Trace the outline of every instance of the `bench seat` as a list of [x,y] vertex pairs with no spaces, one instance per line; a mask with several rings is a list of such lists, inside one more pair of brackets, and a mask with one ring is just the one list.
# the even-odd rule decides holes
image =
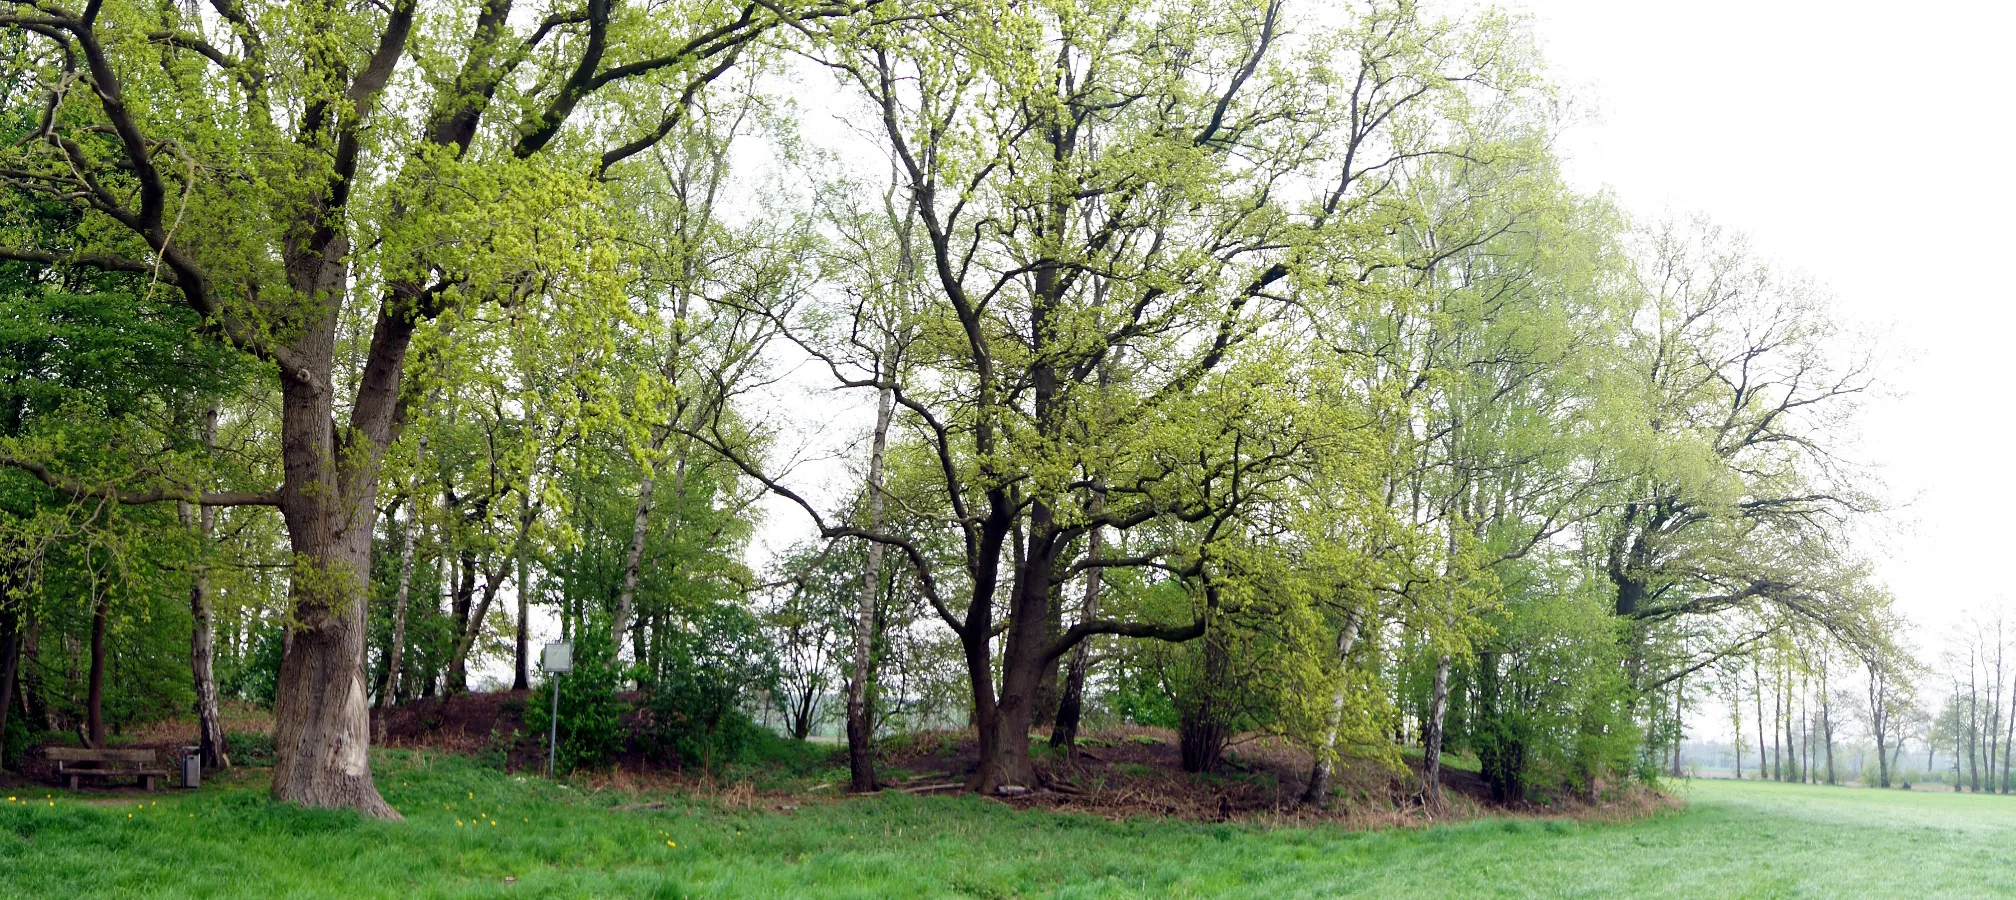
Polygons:
[[[156,781],[169,775],[167,771],[147,767],[156,763],[157,753],[151,749],[103,749],[53,747],[45,749],[45,755],[57,763],[57,774],[62,777],[70,790],[79,790],[81,779],[136,778],[144,789],[151,792],[155,789]],[[137,764],[138,766],[107,764]]]

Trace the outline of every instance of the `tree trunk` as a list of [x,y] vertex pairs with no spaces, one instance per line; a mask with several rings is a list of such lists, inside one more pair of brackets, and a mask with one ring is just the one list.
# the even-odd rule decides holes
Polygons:
[[[1043,669],[1042,653],[1048,635],[1046,602],[1049,596],[1050,556],[1032,552],[1023,566],[1024,574],[1016,580],[1007,637],[1001,662],[1002,675],[1000,695],[995,702],[992,753],[982,759],[979,790],[992,792],[1004,787],[1031,787],[1039,782],[1029,751],[1029,734],[1033,721],[1035,687]],[[1031,528],[1032,534],[1047,530],[1047,510],[1043,529]]]
[[[853,626],[853,645],[846,708],[851,791],[868,792],[878,789],[873,756],[873,728],[868,691],[873,672],[872,647],[876,595],[879,588],[884,545],[871,540],[866,548],[867,558],[858,594]],[[878,532],[882,529],[883,507],[883,473],[888,436],[895,405],[893,386],[884,386],[878,394],[876,420],[865,488],[869,530]],[[881,375],[893,383],[894,371],[882,371]],[[886,363],[881,368],[894,368]]]
[[1007,784],[1026,784],[1034,769],[1027,764],[1026,737],[1021,738],[1021,757],[1018,764],[1013,747],[1004,745],[999,705],[994,688],[991,647],[994,604],[1003,545],[1013,523],[1004,492],[996,489],[989,501],[994,510],[982,525],[978,555],[973,567],[973,587],[967,616],[959,635],[973,701],[972,715],[978,744],[977,766],[967,783],[967,790],[990,793]]
[[1994,672],[1988,691],[1988,702],[1986,771],[1989,792],[1996,792],[1996,767],[2000,745],[1999,722],[2001,711],[2000,697],[2003,671],[2003,650],[2000,621],[1998,616],[1995,655]]
[[[401,688],[402,665],[411,582],[414,567],[416,542],[420,524],[415,513],[418,509],[409,507],[408,520],[402,536],[400,565],[393,606],[393,618],[384,680],[375,702],[378,714],[374,720],[374,740],[382,745],[388,738],[390,708],[397,702]],[[418,493],[409,495],[409,503],[417,503]],[[423,436],[421,446],[424,452],[425,440]]]
[[1826,776],[1826,783],[1832,785],[1837,783],[1834,755],[1833,728],[1829,704],[1825,696],[1823,687],[1821,718],[1821,728],[1824,741]]
[[1670,776],[1677,779],[1682,777],[1682,753],[1684,741],[1684,678],[1675,681],[1674,689],[1675,697],[1675,732],[1673,752],[1670,763]]
[[1784,695],[1785,711],[1783,721],[1787,774],[1786,781],[1797,782],[1804,779],[1800,761],[1800,750],[1794,731],[1794,699],[1792,695],[1792,679],[1789,667],[1784,678]]
[[2004,749],[2002,762],[2001,791],[2006,794],[2010,792],[2011,758],[2016,756],[2016,733],[2016,687],[2012,687],[2008,692],[2010,702],[2008,714],[2004,717],[2005,733],[2003,744]]
[[1970,658],[1968,757],[1969,783],[1973,792],[1978,793],[1980,789],[1979,770],[1979,747],[1978,694],[1973,668],[1973,660]]
[[1772,724],[1772,740],[1771,767],[1773,780],[1784,781],[1786,777],[1781,743],[1783,731],[1782,722],[1784,714],[1784,702],[1782,680],[1774,671],[1774,700]]
[[454,694],[467,693],[467,661],[476,640],[482,631],[487,614],[495,599],[510,568],[510,560],[501,561],[494,570],[482,571],[481,559],[472,560],[471,576],[480,570],[484,580],[479,599],[470,604],[461,632],[456,638],[449,659],[449,693]]
[[20,652],[20,615],[12,610],[0,610],[0,751],[4,751],[7,726],[14,702]]
[[[1063,656],[1051,656],[1041,666],[1033,688],[1032,705],[1032,725],[1039,728],[1048,727],[1054,731],[1063,690]],[[1046,639],[1049,644],[1061,639],[1064,630],[1061,585],[1053,585],[1047,602]]]
[[657,455],[661,452],[669,434],[669,429],[654,429],[648,449],[634,509],[632,533],[626,555],[622,583],[611,628],[612,645],[620,652],[625,636],[634,616],[635,597],[646,539],[657,472]]
[[521,537],[521,546],[517,555],[517,602],[514,656],[514,675],[511,691],[529,691],[529,618],[530,604],[528,551]]
[[[1053,747],[1063,750],[1065,760],[1076,760],[1075,742],[1082,720],[1085,684],[1088,674],[1091,655],[1091,642],[1081,641],[1073,648],[1050,742]],[[1095,566],[1089,568],[1079,619],[1082,624],[1096,620],[1103,581],[1103,567]],[[1094,527],[1088,534],[1087,561],[1097,561],[1103,549],[1104,527]],[[1095,515],[1100,513],[1103,506],[1099,495],[1095,495],[1092,508]]]
[[1181,763],[1185,772],[1203,773],[1215,770],[1221,761],[1224,749],[1233,736],[1230,725],[1230,713],[1220,704],[1221,692],[1230,680],[1230,650],[1222,633],[1215,629],[1204,636],[1203,651],[1202,697],[1197,705],[1183,707],[1179,724],[1179,744]]
[[[215,770],[230,767],[226,735],[221,724],[221,705],[214,673],[215,657],[215,622],[206,558],[215,528],[215,508],[205,507],[192,511],[189,504],[180,504],[180,517],[186,527],[193,517],[197,531],[199,559],[192,571],[190,602],[192,617],[191,654],[193,683],[197,704],[201,764]],[[201,440],[207,451],[215,445],[218,411],[214,406],[206,410]]]
[[1759,738],[1757,747],[1759,755],[1758,774],[1760,780],[1768,780],[1770,776],[1766,758],[1765,729],[1765,721],[1762,704],[1762,693],[1763,683],[1758,659],[1753,655],[1753,683],[1758,734]]
[[[333,392],[325,382],[333,370],[334,314],[296,345],[315,361],[313,373],[282,372],[281,442],[285,472],[279,501],[295,563],[290,582],[290,637],[280,670],[274,715],[276,759],[271,788],[274,799],[311,807],[355,809],[370,817],[400,818],[373,786],[369,764],[369,697],[363,669],[370,562],[376,513],[377,466],[395,431],[395,399],[412,322],[390,307],[379,314],[350,426],[339,440],[333,417]],[[337,272],[319,278],[305,296],[323,296],[327,307],[341,291],[341,251],[323,264]]]
[[103,678],[106,658],[105,645],[105,635],[109,610],[109,599],[101,592],[95,602],[90,639],[90,651],[86,710],[89,747],[96,749],[104,749],[106,738],[103,719]]
[[1430,809],[1439,812],[1443,807],[1440,776],[1448,693],[1448,679],[1450,668],[1450,656],[1444,654],[1439,657],[1433,682],[1429,720],[1426,724],[1424,736],[1424,798]]
[[1885,672],[1878,658],[1872,655],[1864,658],[1868,673],[1868,695],[1870,711],[1870,722],[1877,746],[1879,778],[1879,787],[1889,788],[1889,770],[1884,750],[1888,724],[1889,711],[1887,705],[1887,693],[1883,687]]
[[1302,804],[1323,808],[1329,803],[1336,755],[1335,745],[1339,735],[1347,700],[1349,658],[1357,639],[1359,619],[1355,611],[1347,614],[1339,633],[1337,652],[1339,671],[1325,723],[1323,743],[1315,749],[1315,759],[1305,790],[1299,799]]
[[39,633],[41,624],[39,618],[25,611],[21,616],[27,621],[22,634],[17,667],[17,679],[21,693],[22,713],[32,729],[43,731],[51,730],[52,725],[41,675]]

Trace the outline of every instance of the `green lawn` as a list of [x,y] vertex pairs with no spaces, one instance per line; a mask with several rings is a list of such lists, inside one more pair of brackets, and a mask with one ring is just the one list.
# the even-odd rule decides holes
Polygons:
[[1084,817],[1017,812],[983,799],[895,795],[807,806],[790,813],[748,813],[678,802],[657,811],[617,811],[639,797],[588,793],[503,774],[457,758],[386,752],[377,764],[378,781],[408,821],[380,823],[271,805],[255,779],[182,795],[86,802],[37,788],[0,805],[0,896],[510,896],[1257,896],[1814,896],[1971,896],[2016,894],[2016,798],[1701,781],[1681,788],[1690,808],[1627,826],[1488,820],[1449,828],[1363,833],[1324,829],[1267,829],[1153,821],[1115,823]]

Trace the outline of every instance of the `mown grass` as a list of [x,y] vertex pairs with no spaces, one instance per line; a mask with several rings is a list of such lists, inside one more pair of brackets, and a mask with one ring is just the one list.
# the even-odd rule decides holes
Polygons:
[[0,809],[0,896],[678,897],[1171,896],[1717,896],[1976,896],[2016,893],[2016,798],[1719,782],[1680,786],[1690,808],[1629,824],[1489,819],[1441,828],[1371,832],[1103,819],[1014,810],[981,798],[894,795],[804,805],[789,812],[736,811],[706,801],[666,798],[663,809],[621,810],[643,798],[523,779],[440,754],[386,752],[376,762],[378,783],[408,820],[393,824],[272,805],[256,773],[190,793],[80,800],[52,790],[17,791]]

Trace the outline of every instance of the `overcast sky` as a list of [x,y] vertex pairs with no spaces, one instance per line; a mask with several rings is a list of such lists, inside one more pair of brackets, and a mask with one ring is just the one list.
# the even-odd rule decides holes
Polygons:
[[1886,534],[1872,535],[1865,548],[1905,609],[1934,625],[1919,634],[1924,650],[1935,651],[1945,626],[1960,610],[2002,594],[2016,492],[2007,465],[2012,285],[1997,268],[2008,252],[2004,221],[2016,204],[2016,180],[2007,161],[2013,110],[2005,62],[2016,16],[2010,4],[1864,4],[1710,0],[1652,3],[1591,0],[1528,0],[1513,7],[1528,11],[1554,77],[1589,109],[1561,144],[1571,179],[1583,189],[1609,188],[1625,207],[1641,217],[1700,212],[1751,236],[1754,248],[1782,268],[1810,275],[1831,290],[1841,317],[1878,334],[1891,395],[1872,401],[1863,422],[1858,455],[1878,469],[1896,509]]

